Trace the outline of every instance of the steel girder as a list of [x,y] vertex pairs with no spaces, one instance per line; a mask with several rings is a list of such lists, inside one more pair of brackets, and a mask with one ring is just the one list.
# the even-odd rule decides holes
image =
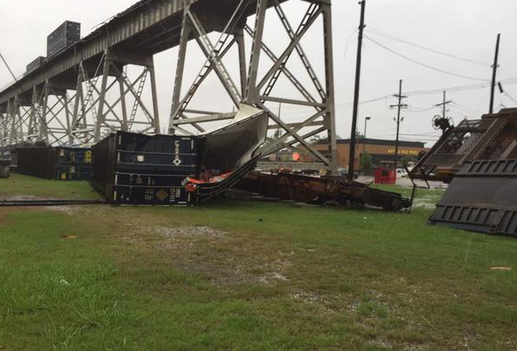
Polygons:
[[[141,62],[130,62],[143,67],[142,71],[135,79],[130,79],[124,68],[125,63],[118,59],[116,55],[107,50],[104,56],[102,64],[102,74],[100,78],[100,89],[94,84],[90,84],[90,92],[97,95],[91,106],[95,118],[92,122],[94,143],[100,141],[103,135],[116,130],[129,131],[136,131],[148,134],[160,134],[160,127],[157,95],[156,76],[153,57],[144,58]],[[151,108],[141,98],[148,80],[151,92]],[[109,91],[118,86],[118,90],[112,94],[112,103],[108,98]],[[133,100],[132,109],[128,110],[127,101],[128,97]],[[84,111],[84,114],[77,117],[84,116],[88,111]],[[88,127],[88,123],[82,125]],[[110,76],[113,78],[110,83]],[[97,111],[93,110],[97,106]],[[118,106],[120,110],[116,111]]]
[[[264,156],[293,145],[302,146],[333,171],[337,170],[337,162],[333,68],[331,7],[329,2],[308,2],[308,8],[300,24],[294,30],[279,0],[242,0],[234,10],[216,42],[212,42],[205,30],[206,25],[193,7],[188,6],[184,9],[179,46],[177,68],[169,126],[169,133],[184,133],[193,134],[197,131],[205,131],[205,124],[234,118],[235,113],[188,110],[189,106],[202,84],[212,72],[216,74],[233,103],[237,108],[241,102],[252,105],[267,111],[270,117],[270,129],[280,129],[284,133],[271,137],[262,150]],[[323,25],[324,58],[325,66],[325,84],[322,84],[300,42],[320,18]],[[290,40],[287,46],[280,55],[276,55],[264,41],[266,16],[275,11]],[[187,66],[186,57],[189,42],[193,37],[206,57],[206,62],[184,95],[182,91],[184,72]],[[310,117],[301,117],[294,123],[285,122],[271,110],[270,103],[280,103],[311,108],[315,111]],[[293,87],[303,98],[299,100],[270,95],[281,76],[286,77]],[[287,65],[291,57],[294,53],[298,55],[317,95],[311,94],[310,90]],[[239,68],[238,86],[234,81],[224,63],[224,58],[234,45],[237,45]],[[331,148],[325,155],[313,148],[309,139],[326,131]],[[237,21],[253,4],[255,17],[254,29],[244,21]],[[252,43],[248,62],[247,60],[244,38],[245,32],[251,37]],[[266,62],[273,62],[265,75],[259,77],[259,68],[264,66]],[[267,11],[270,6],[275,10]]]
[[[141,2],[101,27],[78,44],[53,58],[42,68],[28,75],[0,94],[0,142],[5,146],[24,141],[34,142],[39,140],[62,145],[92,143],[112,130],[129,130],[147,133],[160,133],[156,79],[152,54],[178,45],[179,51],[174,93],[168,129],[172,133],[189,133],[204,132],[212,122],[233,119],[235,112],[212,111],[208,108],[194,109],[189,107],[200,86],[211,73],[215,73],[235,106],[243,102],[266,110],[270,116],[270,130],[282,130],[263,147],[264,156],[293,145],[304,147],[332,170],[336,169],[336,148],[331,9],[330,0],[298,0],[309,7],[300,23],[295,27],[282,7],[283,3],[296,0],[225,0],[225,11],[210,12],[210,6],[216,6],[209,1],[191,0],[151,0]],[[319,22],[323,24],[324,62],[324,76],[319,78],[300,42]],[[207,60],[197,77],[183,96],[181,89],[187,49],[191,40],[196,41]],[[290,40],[284,51],[277,54],[265,42],[265,19],[272,14],[277,15]],[[271,103],[281,103],[309,108],[313,112],[294,120],[284,121],[272,111]],[[279,79],[286,77],[301,98],[296,99],[272,95]],[[238,53],[239,76],[234,80],[224,63],[224,58],[235,46]],[[327,133],[331,146],[329,152],[323,154],[312,148],[309,138]],[[130,79],[124,67],[130,64],[142,66],[142,73]],[[302,61],[302,70],[295,70],[287,65],[295,54]],[[150,86],[152,103],[148,107],[141,98],[145,86]],[[212,42],[207,33],[220,32],[218,40]],[[307,73],[310,79],[308,84],[298,75]],[[251,38],[250,53],[246,47],[246,35]],[[254,25],[248,26],[248,18],[254,14]],[[259,74],[267,64],[271,64],[264,75]],[[134,57],[141,50],[143,57]]]
[[[42,85],[33,87],[30,101],[22,101],[21,95],[7,101],[6,108],[2,113],[0,137],[3,146],[14,145],[25,142],[33,143],[39,141],[44,142],[49,145],[81,145],[99,141],[101,137],[112,131],[120,130],[127,131],[137,131],[150,134],[158,134],[160,130],[155,70],[152,57],[145,58],[139,62],[132,60],[131,64],[141,66],[143,71],[135,77],[129,77],[124,68],[129,62],[121,62],[116,55],[107,50],[94,64],[82,62],[78,66],[76,84],[49,79]],[[151,104],[145,103],[141,97],[146,88],[151,90]],[[132,104],[128,107],[128,100]]]

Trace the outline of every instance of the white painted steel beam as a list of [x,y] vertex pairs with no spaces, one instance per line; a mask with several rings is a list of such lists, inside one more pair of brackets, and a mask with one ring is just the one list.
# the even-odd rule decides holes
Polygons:
[[[235,112],[213,111],[208,107],[189,109],[189,105],[197,93],[199,87],[212,72],[216,74],[236,107],[243,103],[254,106],[269,113],[271,127],[283,131],[272,139],[262,149],[265,155],[296,144],[306,148],[334,172],[337,164],[331,0],[304,0],[307,4],[306,12],[296,30],[281,4],[290,0],[226,0],[225,4],[232,7],[219,13],[213,6],[218,0],[142,0],[134,6],[101,26],[93,33],[74,45],[51,57],[42,66],[0,92],[0,140],[3,146],[22,141],[43,141],[56,144],[82,144],[100,140],[107,132],[115,130],[139,131],[158,135],[160,129],[157,90],[153,54],[179,45],[179,52],[168,129],[169,133],[192,134],[191,128],[204,133],[207,123],[227,120],[235,117]],[[318,19],[323,23],[323,33],[325,77],[318,77],[301,44],[301,40],[313,27]],[[184,71],[187,64],[186,55],[189,41],[196,41],[207,59],[193,83],[183,96],[182,88]],[[263,38],[268,29],[265,24],[268,15],[275,12],[290,40],[280,55],[276,55],[264,42]],[[271,110],[271,103],[296,105],[313,112],[284,121]],[[281,75],[286,77],[301,98],[277,96],[270,96]],[[313,149],[308,138],[325,132],[330,142],[330,158]],[[238,59],[238,77],[232,77],[223,61],[236,43]],[[129,64],[143,67],[143,73],[133,78],[128,77],[124,68]],[[303,66],[300,72],[288,68],[293,52],[299,56]],[[145,88],[150,88],[152,105],[147,107],[142,98]],[[316,93],[314,97],[299,74],[308,75]],[[244,31],[252,37],[251,48],[245,46]],[[219,39],[213,42],[207,35],[219,30]],[[255,16],[253,30],[247,23],[247,17]],[[264,67],[266,74],[259,75]]]

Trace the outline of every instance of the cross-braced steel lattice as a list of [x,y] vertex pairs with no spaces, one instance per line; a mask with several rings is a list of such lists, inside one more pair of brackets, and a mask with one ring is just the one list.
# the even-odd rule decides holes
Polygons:
[[[109,50],[96,61],[82,62],[77,67],[75,80],[49,79],[29,92],[15,96],[7,102],[7,107],[2,112],[0,138],[2,146],[15,145],[25,142],[34,143],[39,141],[51,145],[82,145],[98,141],[109,132],[118,130],[139,132],[151,134],[159,133],[159,116],[157,104],[154,64],[152,57],[145,57],[136,61],[133,57],[129,62],[127,58],[121,59]],[[141,66],[141,72],[134,77],[130,77],[124,67],[129,64]],[[143,100],[142,95],[150,84],[152,101],[151,108]]]
[[[252,105],[267,112],[270,118],[268,141],[261,149],[264,157],[286,147],[296,147],[308,151],[331,170],[337,168],[334,93],[331,0],[140,0],[137,4],[101,26],[81,41],[46,59],[41,66],[25,75],[0,93],[0,139],[2,147],[27,142],[41,141],[57,145],[79,145],[97,142],[110,131],[121,130],[155,134],[160,132],[160,123],[154,55],[178,46],[178,56],[168,133],[193,134],[208,131],[217,123],[233,119],[242,104]],[[215,75],[234,107],[232,111],[216,111],[216,106],[206,103],[200,107],[192,107],[201,93],[203,83],[209,80]],[[198,74],[186,90],[182,89],[193,62],[186,59],[190,43],[196,41],[205,64],[194,69]],[[277,104],[287,105],[294,109],[301,108],[305,111],[287,120],[274,109]],[[330,146],[328,152],[321,152],[312,147],[311,139],[316,136],[327,138]],[[321,34],[321,50],[303,48],[305,37]],[[280,40],[274,39],[267,45],[268,33],[281,29],[286,44],[279,52]],[[297,2],[304,11],[297,20],[286,7]],[[236,65],[228,66],[228,58],[237,55]],[[318,64],[313,64],[308,55],[319,55]],[[272,30],[267,21],[274,18],[277,24]]]
[[[270,129],[283,131],[271,136],[262,150],[264,156],[294,145],[306,149],[331,169],[336,169],[336,142],[333,72],[331,7],[329,3],[319,1],[308,2],[306,11],[300,23],[294,28],[278,0],[264,0],[252,1],[242,0],[234,10],[227,23],[223,26],[218,40],[213,42],[206,33],[204,22],[194,8],[187,6],[184,10],[179,47],[177,70],[169,126],[169,133],[193,133],[206,130],[204,125],[210,122],[232,119],[237,113],[206,112],[207,108],[202,111],[189,109],[189,105],[201,85],[213,71],[216,74],[236,108],[242,103],[253,105],[268,112],[271,121]],[[322,53],[325,64],[325,83],[322,84],[302,46],[301,40],[322,17],[324,49]],[[289,38],[289,43],[280,55],[276,55],[264,41],[266,14],[276,13]],[[185,94],[182,95],[183,76],[187,65],[186,56],[189,40],[193,37],[206,58],[205,63]],[[281,103],[312,108],[314,113],[309,117],[301,117],[294,123],[286,123],[269,107],[267,103]],[[298,100],[271,95],[281,76],[288,79],[294,88],[304,99]],[[287,65],[293,54],[298,55],[314,89],[316,97]],[[235,44],[237,46],[239,63],[239,85],[231,77],[224,62],[224,58]],[[313,148],[309,139],[326,132],[332,148],[324,155]],[[243,17],[253,9],[255,21],[253,26],[248,25]],[[244,35],[251,37],[251,52],[247,61]],[[259,76],[259,69],[266,63],[271,63],[265,74]]]

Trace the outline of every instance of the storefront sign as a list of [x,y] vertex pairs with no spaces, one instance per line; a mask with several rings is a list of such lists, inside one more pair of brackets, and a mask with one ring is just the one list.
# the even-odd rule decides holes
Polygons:
[[[418,156],[420,151],[418,150],[409,150],[399,149],[398,152],[399,155]],[[388,149],[387,152],[388,155],[395,155],[395,149]]]

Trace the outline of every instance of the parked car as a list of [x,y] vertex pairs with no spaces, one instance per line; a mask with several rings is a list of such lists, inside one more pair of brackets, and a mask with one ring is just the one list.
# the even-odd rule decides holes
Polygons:
[[[348,177],[348,169],[343,168],[339,168],[338,171],[340,176],[344,177]],[[358,172],[354,172],[353,177],[353,179],[357,179],[359,177],[359,173]]]
[[408,176],[408,174],[406,170],[402,168],[397,168],[397,177],[403,178],[407,178]]

